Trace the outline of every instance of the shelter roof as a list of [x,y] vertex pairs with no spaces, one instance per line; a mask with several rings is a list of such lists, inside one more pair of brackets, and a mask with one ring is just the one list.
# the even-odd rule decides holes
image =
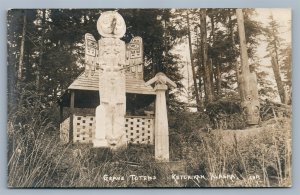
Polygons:
[[[82,72],[73,82],[68,88],[70,90],[81,90],[98,91],[99,89],[99,71],[95,71],[94,75],[90,76],[85,76],[85,72]],[[145,82],[143,79],[137,78],[136,78],[131,74],[126,73],[126,93],[140,94],[144,94],[155,95],[155,93],[154,89],[150,86],[145,86]]]

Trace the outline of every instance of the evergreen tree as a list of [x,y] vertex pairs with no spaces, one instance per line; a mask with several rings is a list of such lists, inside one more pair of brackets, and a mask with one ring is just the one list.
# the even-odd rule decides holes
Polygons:
[[282,40],[279,36],[279,31],[278,33],[279,25],[274,19],[272,14],[269,18],[270,20],[269,24],[267,28],[265,28],[265,32],[268,44],[267,49],[269,53],[269,58],[270,56],[275,79],[277,86],[280,99],[282,103],[287,103],[286,100],[287,99],[286,94],[281,76],[280,63],[280,58],[279,54]]

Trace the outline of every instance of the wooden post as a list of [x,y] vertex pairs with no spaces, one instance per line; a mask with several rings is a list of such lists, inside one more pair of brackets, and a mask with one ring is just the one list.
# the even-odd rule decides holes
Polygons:
[[75,94],[74,90],[71,91],[70,106],[70,123],[69,128],[70,126],[69,131],[69,143],[73,143],[74,128],[73,123],[74,110]]
[[259,104],[259,99],[257,85],[257,80],[256,75],[255,73],[251,73],[249,67],[248,62],[248,58],[246,42],[244,23],[244,19],[242,9],[236,9],[237,22],[238,26],[240,43],[241,68],[241,73],[240,78],[238,78],[240,90],[241,102],[241,106],[243,110],[243,114],[245,118],[246,123],[249,125],[253,125],[258,124],[260,119],[259,110],[260,105]]
[[157,73],[155,77],[149,80],[146,84],[146,85],[150,85],[154,83],[155,83],[156,98],[155,123],[155,159],[158,161],[164,162],[168,162],[169,160],[169,135],[168,124],[167,111],[166,98],[165,93],[168,88],[167,84],[171,84],[169,85],[176,87],[176,84],[168,78],[165,74],[161,73]]
[[165,93],[168,88],[167,85],[163,84],[158,84],[155,86],[156,96],[156,101],[155,122],[155,159],[159,160],[160,161],[169,161],[169,139],[168,124],[167,113],[166,100]]
[[60,105],[60,123],[64,122],[63,121],[63,107],[60,103],[59,107]]
[[240,43],[240,48],[241,64],[241,68],[242,74],[247,75],[250,73],[249,67],[248,64],[248,60],[247,47],[245,33],[244,23],[244,19],[242,9],[237,9],[236,11],[238,27]]

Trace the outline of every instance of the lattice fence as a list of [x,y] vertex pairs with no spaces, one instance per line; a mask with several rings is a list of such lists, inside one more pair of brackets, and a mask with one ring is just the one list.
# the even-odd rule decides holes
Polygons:
[[128,141],[128,142],[138,144],[154,144],[154,118],[152,117],[138,117],[136,116],[132,117],[128,116],[126,117],[125,118],[125,125],[126,137]]
[[63,143],[68,143],[69,141],[69,132],[70,126],[69,128],[70,122],[70,118],[68,118],[64,120],[60,125],[60,141]]
[[74,126],[73,137],[73,141],[76,143],[80,142],[81,143],[92,143],[92,141],[95,136],[95,118],[96,117],[87,115],[88,116],[80,116],[74,115],[73,128]]
[[[125,116],[125,127],[126,137],[129,143],[140,144],[154,144],[154,117],[140,116]],[[73,120],[73,129],[74,127],[73,135],[73,139],[74,143],[91,143],[95,136],[95,117],[90,115],[82,116],[74,115]],[[70,118],[67,118],[60,126],[60,138],[63,143],[68,143],[69,139],[69,130]]]

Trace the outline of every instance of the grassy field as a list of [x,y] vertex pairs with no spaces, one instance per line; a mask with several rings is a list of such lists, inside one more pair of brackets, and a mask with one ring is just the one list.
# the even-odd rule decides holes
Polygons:
[[176,115],[182,119],[182,115],[187,115],[188,121],[170,117],[170,156],[174,166],[154,162],[154,146],[132,145],[113,153],[107,150],[93,150],[90,145],[63,145],[59,142],[58,125],[56,117],[56,107],[51,110],[33,108],[18,109],[18,112],[12,112],[8,117],[8,173],[7,182],[9,187],[25,188],[40,187],[244,187],[287,187],[291,185],[291,119],[284,117],[272,119],[263,122],[258,126],[242,130],[206,130],[200,127],[203,122],[191,113],[183,113]]

